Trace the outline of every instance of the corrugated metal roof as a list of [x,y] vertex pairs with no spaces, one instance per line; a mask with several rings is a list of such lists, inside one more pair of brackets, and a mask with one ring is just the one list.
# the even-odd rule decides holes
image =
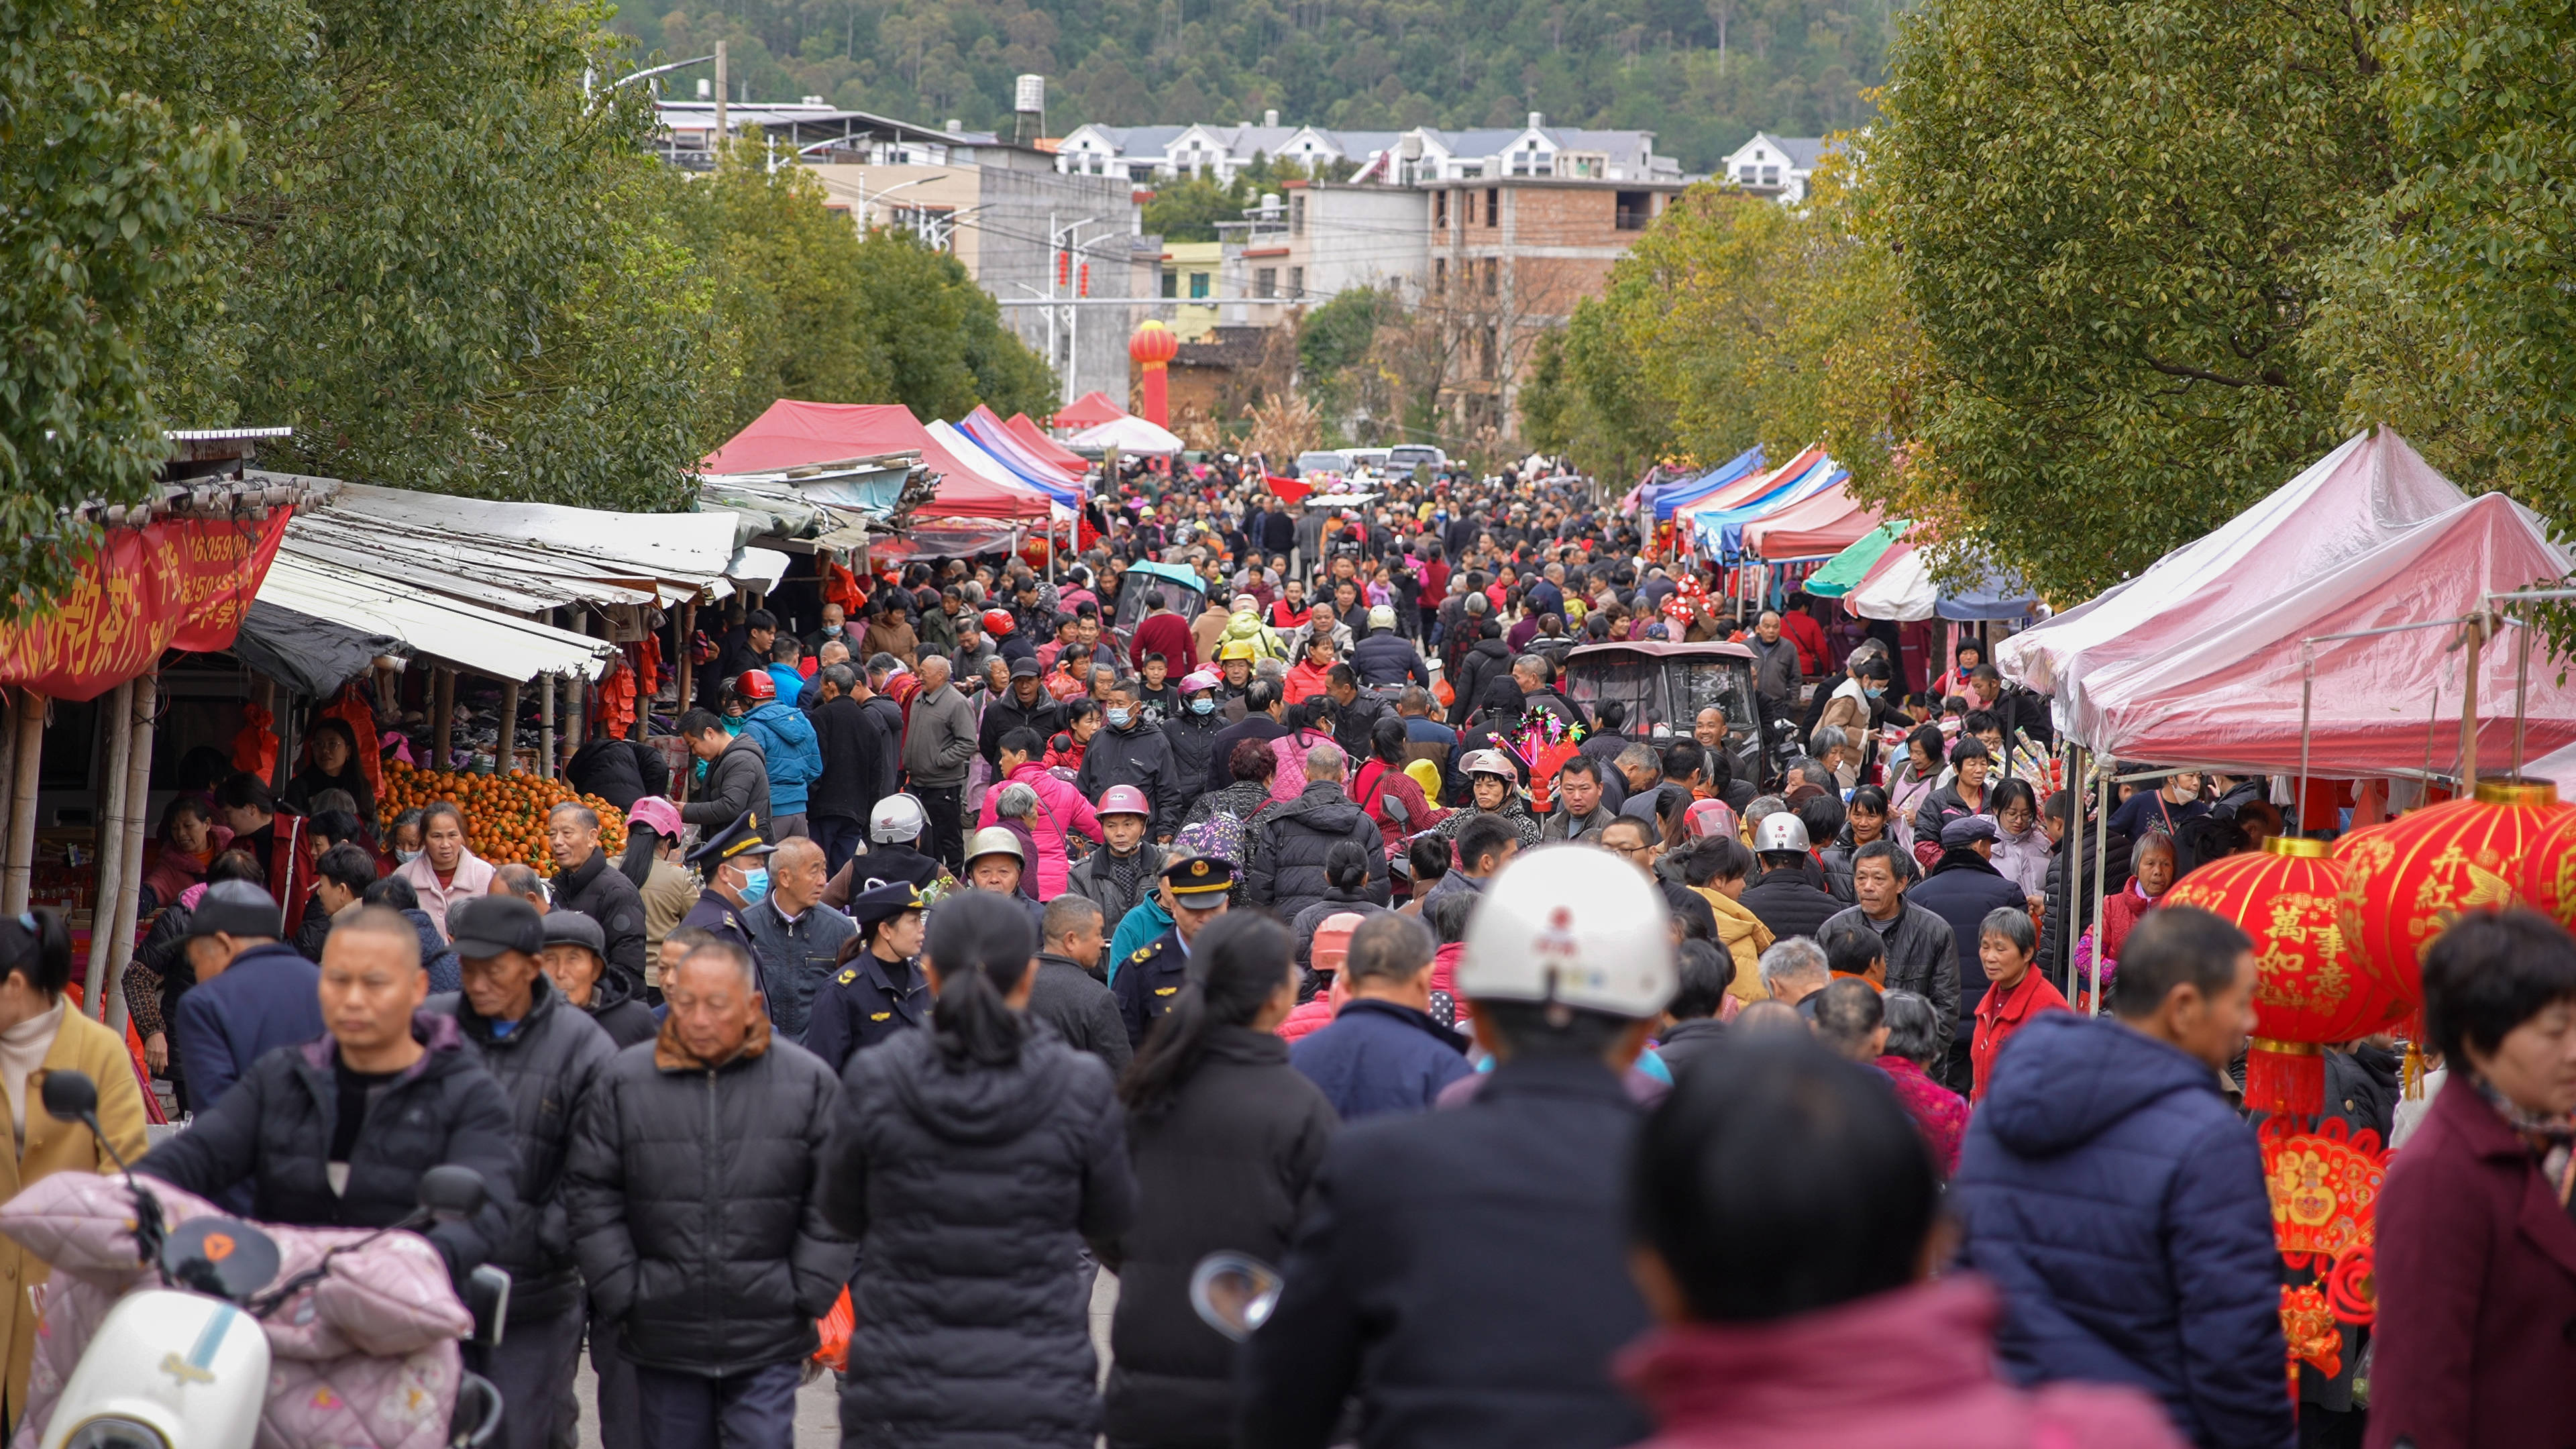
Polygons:
[[544,674],[574,674],[596,680],[617,647],[605,639],[571,632],[419,588],[377,574],[281,551],[263,582],[257,598],[261,602],[368,633],[396,637],[415,653],[504,679],[525,680]]

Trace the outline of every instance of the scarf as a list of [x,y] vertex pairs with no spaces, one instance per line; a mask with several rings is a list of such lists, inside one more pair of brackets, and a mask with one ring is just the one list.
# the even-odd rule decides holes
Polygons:
[[2576,1117],[2576,1115],[2545,1116],[2528,1111],[2510,1100],[2473,1072],[2468,1078],[2479,1093],[2515,1133],[2527,1142],[2562,1206],[2569,1204],[2571,1187],[2576,1187]]

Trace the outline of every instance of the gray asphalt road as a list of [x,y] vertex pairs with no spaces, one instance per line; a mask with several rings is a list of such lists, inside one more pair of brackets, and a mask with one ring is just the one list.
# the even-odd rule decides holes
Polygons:
[[[833,1449],[840,1443],[835,1380],[827,1374],[804,1386],[798,1397],[795,1449]],[[1103,1271],[1096,1282],[1092,1306],[1092,1334],[1105,1378],[1109,1355],[1109,1323],[1118,1296],[1115,1277]],[[580,1444],[583,1449],[607,1449],[601,1444],[594,1401],[595,1378],[585,1355],[578,1373],[577,1384],[580,1418]]]

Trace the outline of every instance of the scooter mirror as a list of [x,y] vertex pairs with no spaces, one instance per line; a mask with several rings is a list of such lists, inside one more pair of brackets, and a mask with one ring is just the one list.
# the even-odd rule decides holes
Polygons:
[[471,1168],[453,1164],[442,1164],[428,1169],[422,1176],[418,1191],[418,1204],[440,1220],[454,1220],[472,1216],[483,1207],[487,1196],[487,1188],[480,1174]]
[[76,1123],[95,1113],[99,1101],[95,1082],[86,1073],[67,1069],[46,1072],[41,1087],[41,1101],[48,1115],[62,1122]]
[[1250,1338],[1275,1310],[1284,1282],[1278,1271],[1260,1260],[1240,1253],[1221,1251],[1202,1258],[1194,1269],[1189,1286],[1190,1303],[1203,1321],[1223,1335],[1238,1342]]
[[1403,799],[1389,795],[1384,801],[1384,808],[1391,819],[1395,820],[1400,825],[1410,825],[1410,808]]

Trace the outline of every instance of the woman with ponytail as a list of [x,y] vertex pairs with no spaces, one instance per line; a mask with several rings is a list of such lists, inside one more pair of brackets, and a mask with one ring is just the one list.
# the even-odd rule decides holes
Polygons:
[[920,968],[935,999],[927,1030],[902,1032],[849,1058],[839,1119],[825,1155],[824,1216],[862,1246],[852,1289],[855,1318],[841,1400],[844,1446],[1028,1444],[1090,1449],[1099,1431],[1098,1367],[1088,1328],[1092,1277],[1079,1252],[1086,1241],[1102,1253],[1128,1228],[1137,1204],[1119,1108],[1107,1067],[1023,1016],[1036,975],[1037,934],[1017,900],[979,890],[951,895],[930,913]]
[[1107,1441],[1118,1449],[1233,1444],[1235,1346],[1200,1321],[1188,1301],[1188,1283],[1196,1261],[1210,1252],[1230,1249],[1279,1263],[1339,1117],[1321,1091],[1289,1065],[1287,1043],[1273,1031],[1295,1006],[1298,986],[1288,929],[1266,915],[1244,911],[1217,917],[1193,941],[1185,981],[1171,1011],[1156,1023],[1119,1085],[1128,1107],[1127,1138],[1141,1194],[1139,1215],[1106,1261],[1121,1276],[1108,1389]]

